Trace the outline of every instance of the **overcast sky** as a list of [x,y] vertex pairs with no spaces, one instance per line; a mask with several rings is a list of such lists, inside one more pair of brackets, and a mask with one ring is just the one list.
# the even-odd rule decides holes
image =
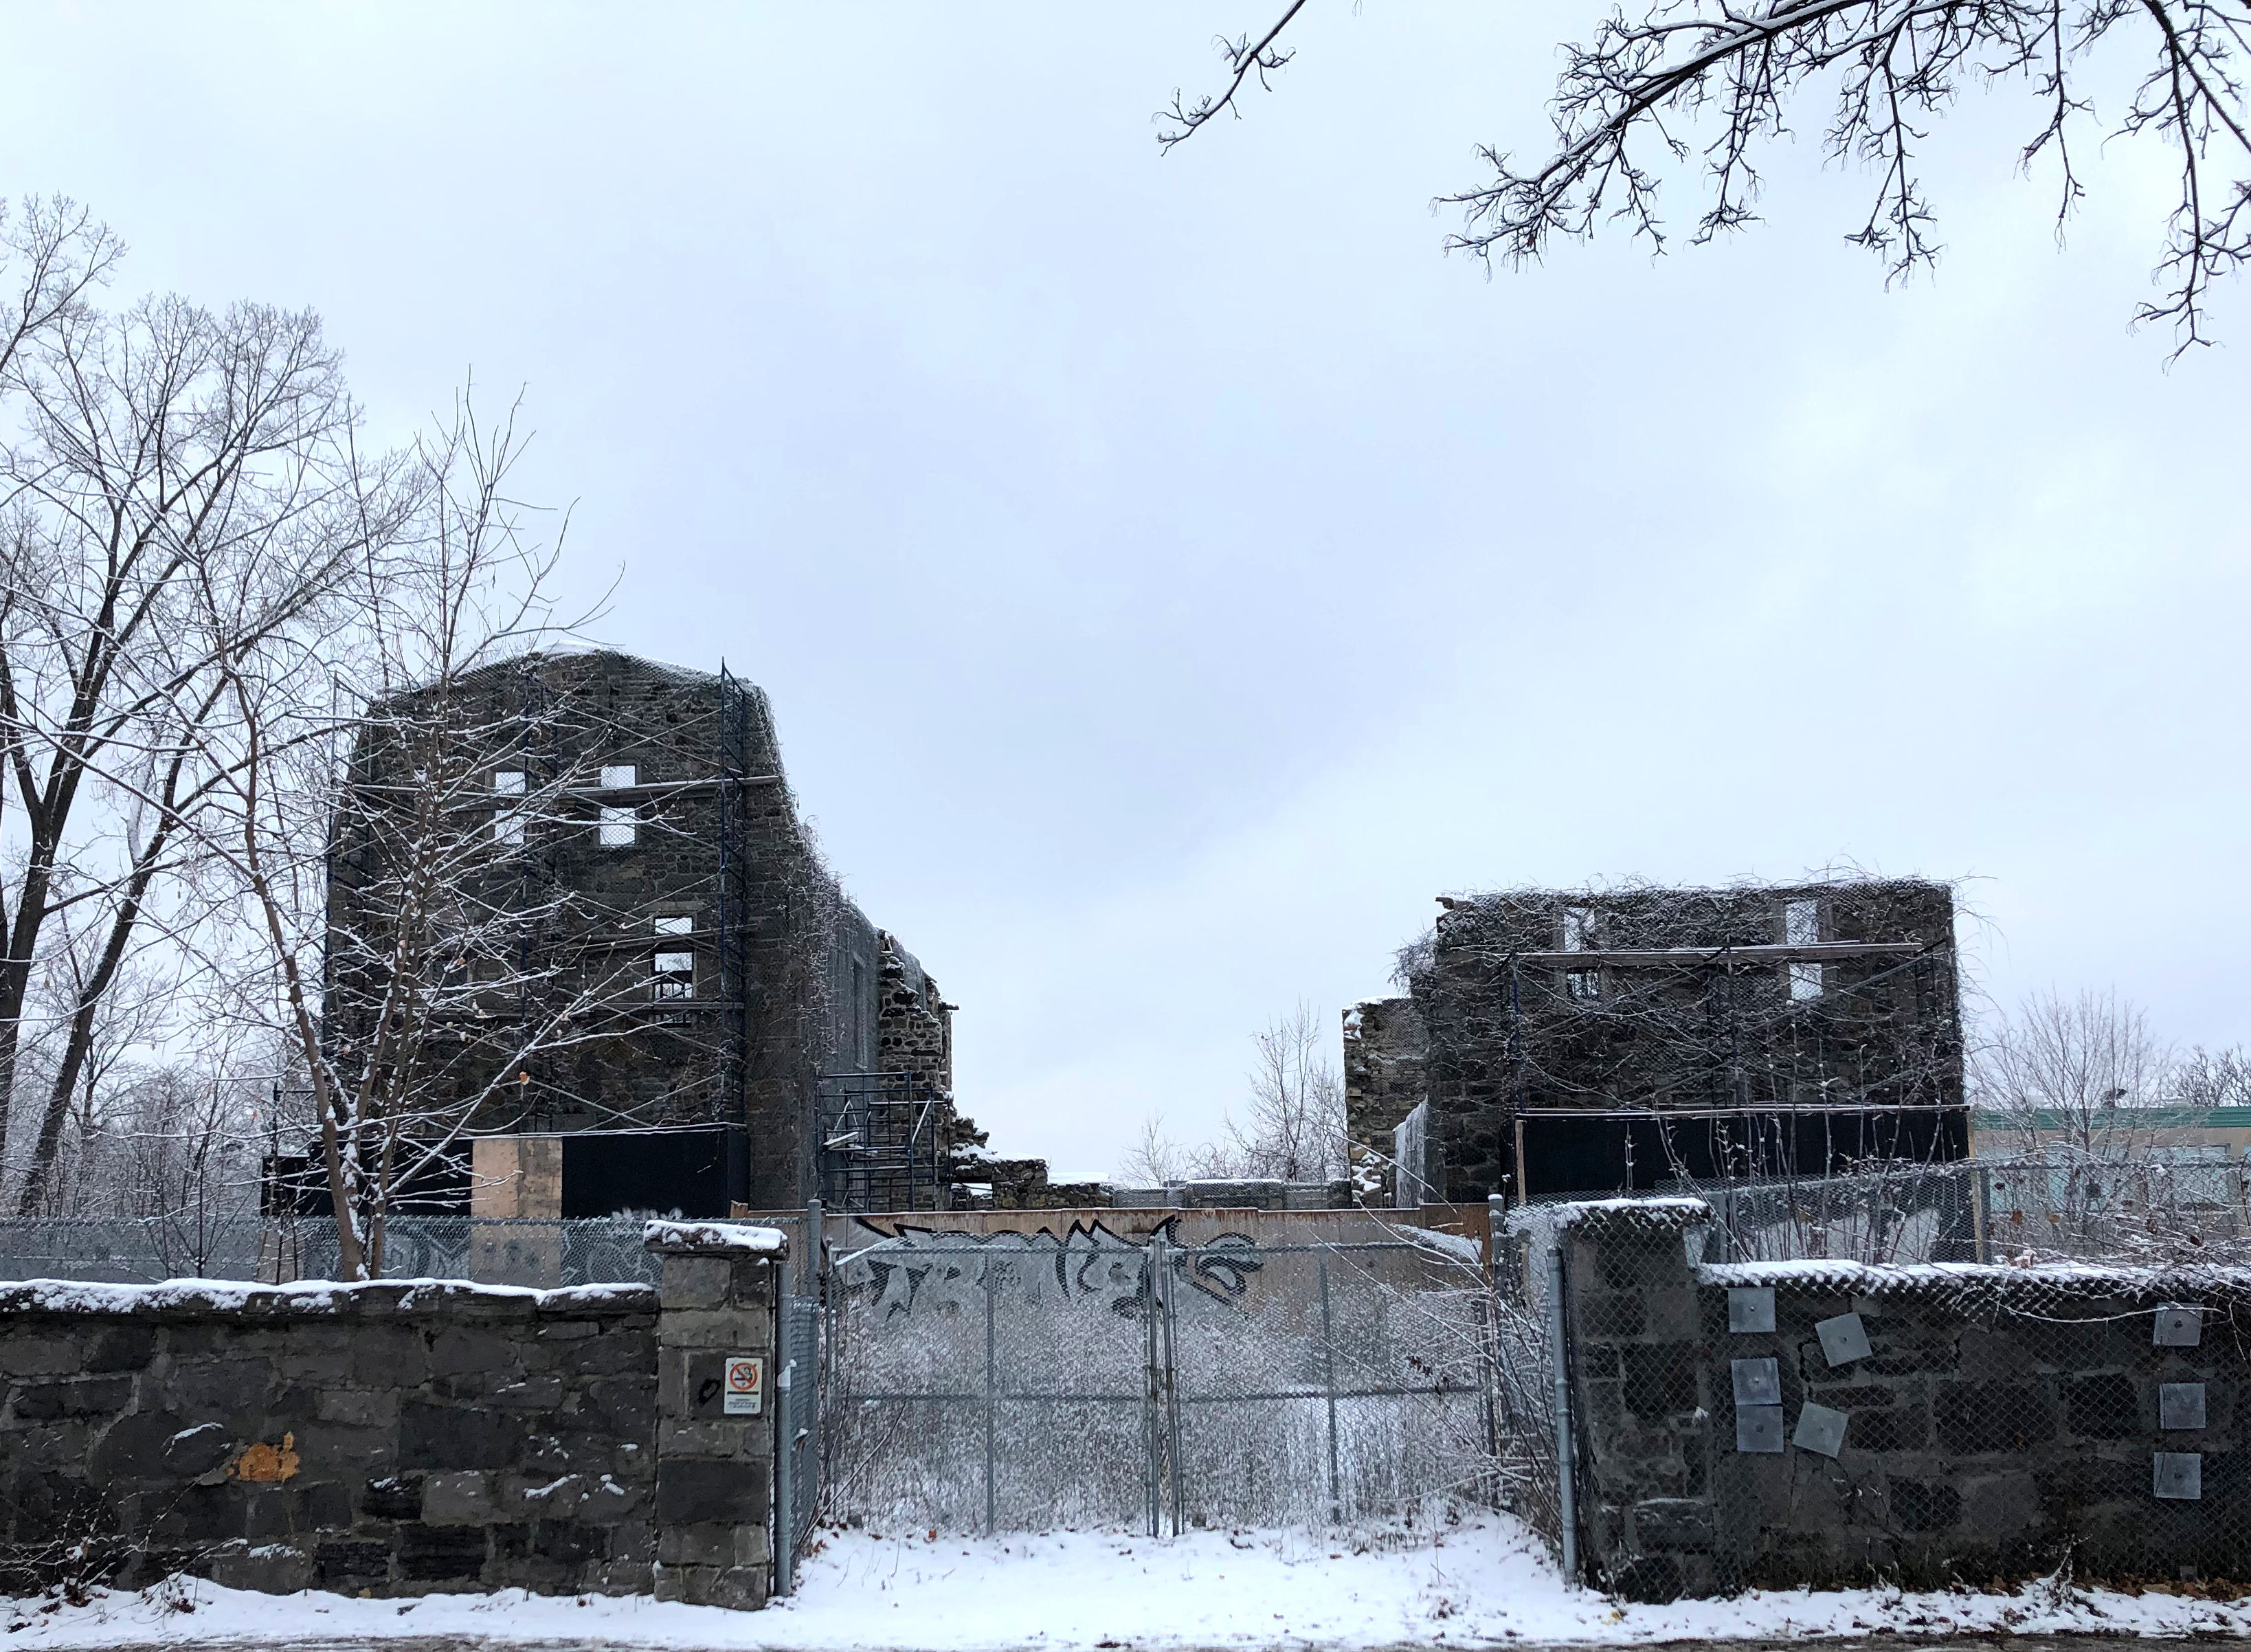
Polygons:
[[524,385],[537,436],[523,491],[574,510],[569,544],[578,590],[624,575],[603,635],[634,652],[747,675],[772,695],[797,792],[852,895],[921,957],[956,1003],[959,1097],[1002,1150],[1049,1154],[1062,1171],[1108,1166],[1151,1110],[1194,1136],[1241,1095],[1253,1030],[1302,997],[1326,1016],[1376,992],[1441,891],[1520,883],[1788,878],[1827,863],[1957,878],[1991,923],[1969,934],[1994,995],[2115,984],[2181,1042],[2248,1040],[2246,373],[2251,304],[2222,289],[2223,349],[2164,371],[2167,337],[2129,332],[2167,204],[2164,156],[2129,143],[2088,156],[2094,199],[2056,252],[2047,191],[2012,173],[2032,107],[2019,92],[1975,100],[1937,129],[1930,174],[1948,252],[1936,280],[1887,293],[1875,262],[1844,244],[1870,185],[1801,144],[1777,153],[1766,227],[1656,260],[1617,236],[1493,281],[1442,249],[1430,197],[1477,181],[1473,143],[1536,149],[1555,41],[1591,30],[1596,0],[1474,5],[1315,0],[1279,90],[1160,160],[1149,116],[1176,87],[1213,80],[1212,34],[1260,25],[1268,0],[1195,5],[10,7],[0,186],[89,201],[133,246],[123,287],[319,309],[381,434],[404,434],[470,371],[497,396]]

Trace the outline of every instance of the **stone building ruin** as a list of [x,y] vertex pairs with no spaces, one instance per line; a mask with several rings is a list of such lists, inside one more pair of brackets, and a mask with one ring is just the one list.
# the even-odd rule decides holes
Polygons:
[[1920,879],[1842,879],[1799,885],[1676,890],[1637,885],[1577,891],[1519,890],[1442,899],[1439,920],[1399,961],[1404,996],[1361,1003],[1345,1015],[1344,1063],[1349,1139],[1378,1163],[1387,1191],[1404,1204],[1647,1190],[1676,1182],[1826,1174],[1872,1161],[1943,1161],[1967,1156],[1969,1140],[1950,888]]
[[[838,1209],[933,1210],[949,1202],[954,1155],[985,1140],[952,1101],[952,1006],[916,957],[843,895],[798,817],[765,694],[725,670],[708,674],[606,650],[526,656],[447,684],[447,716],[479,731],[489,760],[490,833],[499,848],[468,872],[465,904],[555,914],[526,927],[515,982],[479,1000],[443,1070],[461,1097],[479,1097],[466,1128],[468,1148],[409,1191],[399,1208],[499,1218],[582,1217],[635,1209],[722,1218],[738,1209],[796,1209],[823,1192]],[[377,895],[384,872],[378,836],[340,827],[329,846],[328,1040],[348,1052],[379,1010],[382,961],[357,968],[384,920]],[[381,734],[389,713],[437,691],[418,690],[372,709],[352,762],[355,785],[379,788],[400,761]],[[560,1001],[605,1019],[599,1036],[513,1043],[500,1030],[533,1022]],[[560,811],[527,829],[520,805],[563,774]]]

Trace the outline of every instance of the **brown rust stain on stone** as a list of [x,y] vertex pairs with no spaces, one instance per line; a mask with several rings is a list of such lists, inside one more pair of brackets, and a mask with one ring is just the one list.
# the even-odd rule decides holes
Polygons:
[[260,1442],[247,1445],[229,1465],[229,1473],[239,1481],[257,1482],[277,1482],[286,1481],[298,1474],[301,1459],[294,1448],[294,1433],[285,1433],[279,1447]]

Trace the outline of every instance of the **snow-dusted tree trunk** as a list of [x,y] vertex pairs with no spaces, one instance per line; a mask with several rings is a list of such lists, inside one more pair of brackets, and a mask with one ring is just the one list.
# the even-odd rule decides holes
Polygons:
[[245,303],[216,312],[177,298],[149,298],[113,312],[92,302],[121,253],[114,237],[71,203],[31,201],[0,223],[0,267],[11,280],[0,328],[0,766],[17,809],[0,816],[9,853],[0,887],[0,1142],[19,1093],[27,1000],[57,947],[71,950],[73,993],[56,1006],[29,1149],[17,1130],[17,1210],[41,1209],[99,1032],[101,1004],[142,947],[177,938],[202,846],[192,825],[222,781],[223,747],[208,737],[226,712],[226,684],[301,641],[367,541],[390,531],[377,505],[384,490],[352,445],[356,413],[316,316]]

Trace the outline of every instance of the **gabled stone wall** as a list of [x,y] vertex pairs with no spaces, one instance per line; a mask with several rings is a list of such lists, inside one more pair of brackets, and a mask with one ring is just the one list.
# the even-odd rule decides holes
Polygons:
[[[503,912],[571,894],[572,911],[543,928],[525,973],[559,972],[542,990],[560,1003],[577,992],[604,996],[615,1019],[516,1060],[518,998],[496,994],[486,1024],[460,1047],[424,1052],[433,1099],[490,1093],[470,1123],[475,1132],[544,1132],[716,1123],[747,1127],[752,1138],[749,1200],[758,1206],[796,1206],[814,1187],[816,1076],[869,1067],[883,1043],[911,1042],[914,1068],[943,1069],[950,1093],[950,1035],[934,989],[923,996],[936,1028],[909,1028],[890,999],[890,942],[843,895],[797,813],[770,703],[753,684],[726,692],[718,676],[602,650],[502,663],[454,684],[450,700],[468,725],[504,731],[489,740],[495,766],[579,777],[564,820],[535,822],[519,854],[490,856],[465,892]],[[333,846],[330,937],[379,935],[386,920],[375,848],[346,834]],[[364,961],[336,967],[330,998],[330,1034],[350,1048],[382,999],[384,947],[332,946],[333,955]],[[740,937],[743,965],[739,1062],[725,1059],[736,1013],[725,1006],[720,956],[722,916]],[[692,1007],[668,1009],[653,996],[656,954],[691,952]],[[405,760],[368,734],[352,760],[362,781],[378,784]],[[604,806],[633,808],[639,817],[631,843],[604,845],[598,820]],[[740,902],[722,912],[722,816]],[[632,767],[635,790],[608,792],[595,784],[603,767]],[[660,943],[658,920],[688,920],[689,936]],[[720,788],[723,759],[741,765],[741,784]],[[523,733],[532,707],[543,707],[537,739]],[[417,690],[395,704],[411,709],[429,693]]]

